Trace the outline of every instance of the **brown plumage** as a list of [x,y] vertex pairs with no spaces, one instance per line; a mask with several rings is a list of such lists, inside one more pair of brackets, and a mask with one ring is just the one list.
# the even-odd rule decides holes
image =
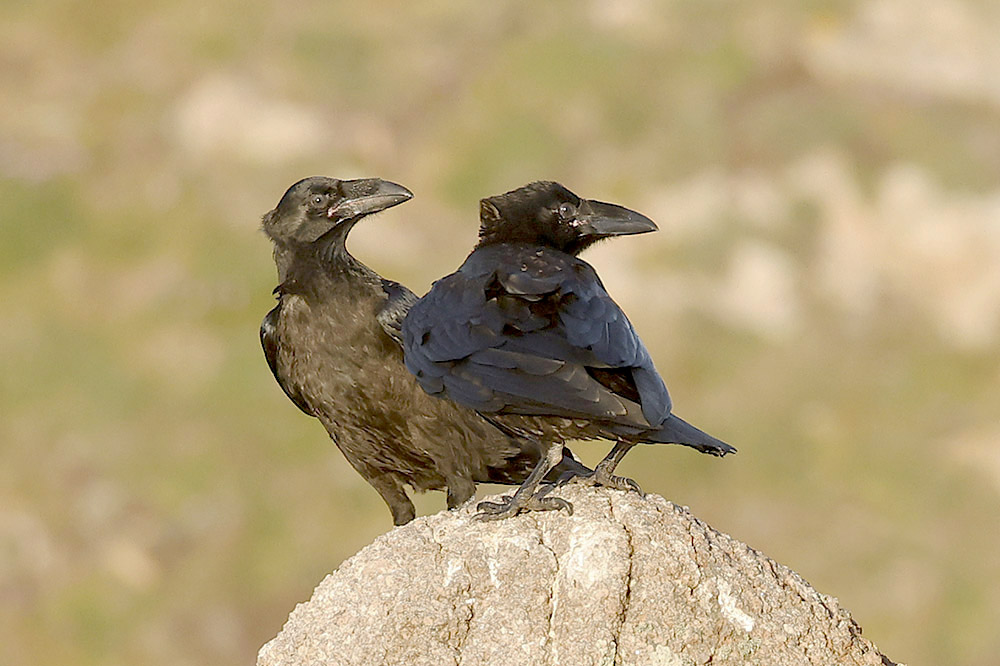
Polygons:
[[[520,484],[544,454],[537,442],[502,432],[470,409],[426,396],[405,368],[399,341],[399,325],[416,296],[402,285],[384,279],[348,253],[345,242],[352,227],[365,216],[409,200],[411,193],[399,185],[376,179],[344,181],[315,176],[294,184],[262,222],[264,230],[274,244],[274,258],[278,271],[277,306],[266,315],[261,328],[261,341],[270,368],[282,389],[301,410],[319,420],[348,461],[384,498],[397,525],[411,521],[416,513],[404,487],[420,490],[446,489],[448,507],[458,507],[474,495],[476,482]],[[589,471],[566,451],[550,477]]]

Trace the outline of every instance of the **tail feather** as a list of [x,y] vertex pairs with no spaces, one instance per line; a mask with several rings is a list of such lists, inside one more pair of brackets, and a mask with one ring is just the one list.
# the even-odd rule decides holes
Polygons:
[[737,451],[734,447],[702,431],[672,413],[664,422],[659,430],[644,435],[643,440],[664,443],[678,444],[692,447],[699,451],[720,457]]

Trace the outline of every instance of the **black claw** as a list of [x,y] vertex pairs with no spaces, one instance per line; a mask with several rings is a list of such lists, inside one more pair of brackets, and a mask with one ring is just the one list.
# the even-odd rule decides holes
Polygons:
[[555,497],[551,498],[534,495],[523,501],[514,502],[514,497],[501,497],[499,502],[482,502],[476,507],[480,512],[473,517],[478,521],[493,521],[506,519],[514,516],[523,511],[549,511],[566,510],[569,515],[573,515],[573,505],[567,500]]
[[478,511],[490,514],[500,513],[509,507],[511,503],[512,497],[503,496],[499,498],[501,502],[494,502],[484,501],[479,503],[476,507]]
[[599,486],[611,488],[628,492],[631,491],[638,493],[641,497],[645,497],[645,493],[641,489],[637,482],[630,478],[603,473],[600,469],[590,474],[584,475],[578,475],[566,480],[569,482],[578,483],[588,486]]
[[646,495],[639,485],[632,479],[627,478],[625,479],[629,486],[631,490],[637,493],[641,498],[645,498]]
[[574,510],[571,502],[561,498],[546,498],[543,500],[546,504],[551,503],[551,506],[547,506],[535,510],[566,510],[569,515],[573,515]]
[[637,493],[642,497],[646,497],[638,484],[632,478],[617,476],[609,476],[610,483],[602,484],[622,490],[627,491],[633,491]]

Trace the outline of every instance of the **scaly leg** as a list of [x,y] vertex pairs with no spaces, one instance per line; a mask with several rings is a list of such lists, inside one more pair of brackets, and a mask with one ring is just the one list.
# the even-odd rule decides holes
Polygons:
[[638,484],[633,480],[627,477],[615,476],[613,472],[622,459],[636,443],[619,440],[608,454],[595,468],[591,474],[580,474],[568,480],[568,482],[594,486],[603,486],[626,491],[634,491],[645,496]]
[[482,502],[476,507],[482,512],[475,516],[476,520],[487,521],[500,520],[514,516],[523,511],[540,511],[566,509],[572,515],[572,504],[564,499],[543,497],[544,493],[538,493],[538,487],[549,471],[561,461],[563,456],[561,442],[550,444],[545,454],[527,478],[510,498],[503,497],[500,503]]

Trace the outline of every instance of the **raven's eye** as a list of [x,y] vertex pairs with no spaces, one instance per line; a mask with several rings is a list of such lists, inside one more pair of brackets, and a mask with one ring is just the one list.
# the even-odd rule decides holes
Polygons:
[[559,206],[558,213],[563,220],[567,220],[572,218],[575,214],[575,208],[572,204],[564,203]]
[[324,199],[325,198],[320,195],[315,195],[312,199],[312,203],[317,206],[321,205],[323,203]]

